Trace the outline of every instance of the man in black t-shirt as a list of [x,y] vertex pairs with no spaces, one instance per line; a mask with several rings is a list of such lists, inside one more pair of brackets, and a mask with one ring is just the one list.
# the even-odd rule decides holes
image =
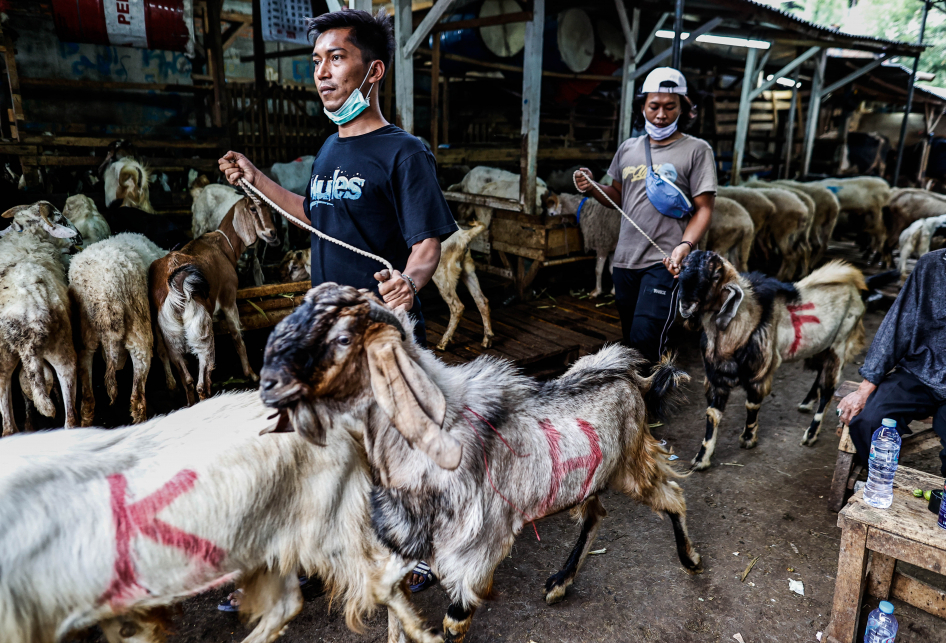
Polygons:
[[327,139],[314,160],[310,184],[305,197],[293,194],[259,172],[245,156],[231,151],[219,160],[220,169],[234,186],[244,178],[287,212],[332,237],[388,260],[394,268],[392,276],[377,261],[312,235],[311,277],[313,286],[328,281],[376,291],[390,307],[407,309],[416,322],[415,339],[423,346],[427,340],[418,292],[430,281],[439,262],[441,241],[458,229],[437,182],[435,160],[422,141],[384,120],[377,95],[396,48],[390,20],[382,10],[376,17],[363,11],[345,9],[308,20],[308,32],[314,41],[314,78],[327,116],[338,125],[338,132]]

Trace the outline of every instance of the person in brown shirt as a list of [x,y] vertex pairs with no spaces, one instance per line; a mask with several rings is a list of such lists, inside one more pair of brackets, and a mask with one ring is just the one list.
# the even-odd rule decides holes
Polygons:
[[[659,247],[671,256],[665,257],[624,217],[612,265],[615,290],[625,344],[636,349],[653,364],[666,349],[667,333],[676,311],[676,279],[683,261],[699,242],[709,226],[715,202],[717,183],[713,150],[707,142],[682,133],[692,121],[693,106],[686,94],[686,80],[680,72],[672,68],[657,68],[648,75],[635,102],[635,119],[644,124],[645,135],[624,141],[619,147],[609,170],[613,181],[610,186],[592,185],[590,169],[582,168],[575,175],[577,189],[588,193],[605,206],[611,207],[602,192],[621,207]],[[678,219],[661,214],[649,200],[645,189],[647,166],[645,146],[649,144],[655,173],[678,187],[692,206],[692,214]]]

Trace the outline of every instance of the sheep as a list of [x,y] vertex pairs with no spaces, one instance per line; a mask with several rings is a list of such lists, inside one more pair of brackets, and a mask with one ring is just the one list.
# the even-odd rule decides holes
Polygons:
[[290,251],[286,253],[279,267],[280,275],[283,282],[295,282],[311,280],[311,247],[303,250]]
[[[794,203],[790,204],[786,202],[784,193],[768,194],[769,198],[775,203],[778,209],[778,219],[786,219],[784,226],[784,231],[789,233],[794,244],[794,250],[798,260],[798,265],[792,273],[785,273],[783,278],[790,279],[799,275],[803,276],[808,274],[811,261],[812,251],[810,240],[811,229],[816,216],[817,208],[813,199],[803,191],[793,187],[782,185],[776,186],[762,181],[754,180],[746,184],[750,189],[777,190],[782,190],[793,195],[802,202],[806,211],[803,220],[800,211],[797,227],[792,230],[791,225],[793,219],[789,212],[794,212],[797,208]],[[779,234],[781,230],[778,222],[771,222],[770,227],[771,234]]]
[[717,197],[711,222],[706,234],[699,244],[701,249],[710,249],[728,258],[743,271],[748,271],[748,261],[755,236],[755,228],[751,217],[747,210],[736,201],[723,197]]
[[485,230],[486,226],[478,221],[474,221],[469,229],[460,229],[445,240],[442,245],[440,262],[432,278],[441,296],[447,304],[450,311],[450,319],[446,330],[437,347],[441,351],[445,350],[451,340],[462,317],[464,306],[457,295],[456,290],[458,282],[461,278],[473,297],[475,304],[481,315],[484,331],[484,336],[480,346],[487,348],[491,347],[494,336],[491,326],[489,303],[482,291],[475,270],[475,265],[469,247],[470,242]]
[[156,643],[164,640],[154,618],[158,611],[194,595],[231,582],[238,582],[246,593],[240,610],[255,626],[243,643],[272,643],[303,607],[296,571],[301,568],[322,579],[343,607],[348,626],[358,631],[376,603],[386,603],[417,642],[435,643],[438,639],[424,629],[410,604],[405,587],[387,576],[391,556],[371,530],[371,481],[363,448],[347,432],[335,431],[319,449],[292,433],[259,434],[275,427],[256,391],[225,394],[133,427],[108,430],[87,428],[18,436],[6,439],[0,453],[0,623],[4,643],[53,643],[98,622],[108,643]]
[[[760,243],[778,251],[781,256],[781,262],[776,271],[776,278],[781,279],[790,279],[799,273],[807,275],[810,256],[810,248],[807,237],[811,224],[814,205],[811,199],[804,200],[799,194],[782,188],[764,187],[749,188],[761,192],[775,207],[775,213],[765,224],[765,238],[760,239]],[[726,190],[718,195],[731,198]]]
[[814,266],[822,259],[830,243],[840,210],[840,203],[835,193],[822,185],[787,180],[773,181],[772,186],[789,188],[807,195],[813,200],[815,207],[815,213],[810,232],[811,258],[810,264]]
[[[192,211],[192,235],[195,239],[203,234],[217,229],[225,216],[240,200],[249,198],[230,186],[217,184],[209,184],[202,188],[195,186],[190,189],[193,196]],[[262,205],[268,209],[269,205]]]
[[867,289],[862,272],[845,262],[833,260],[795,284],[785,283],[758,273],[740,275],[730,262],[711,251],[694,251],[684,262],[680,277],[679,312],[683,318],[697,320],[702,328],[701,346],[706,374],[705,390],[708,407],[706,413],[706,434],[699,451],[692,461],[693,470],[708,469],[716,444],[716,433],[732,389],[741,385],[746,391],[747,422],[740,439],[740,447],[750,449],[758,444],[758,415],[762,402],[770,391],[774,374],[781,363],[804,360],[807,368],[817,371],[816,380],[798,410],[811,411],[817,399],[818,405],[813,421],[803,434],[801,444],[810,446],[817,440],[825,408],[830,400],[844,364],[852,360],[864,346],[865,336],[862,318],[866,309],[861,293]]
[[[518,174],[499,169],[479,166],[471,170],[459,183],[448,186],[447,191],[460,192],[477,195],[483,195],[518,200],[520,178]],[[465,221],[470,218],[471,213],[475,210],[477,218],[488,227],[492,216],[492,208],[462,203],[458,206],[458,220]],[[555,202],[547,202],[550,193],[546,184],[542,179],[536,178],[536,198],[535,207],[537,212],[552,205],[554,209]],[[490,186],[493,182],[499,184]]]
[[311,180],[312,173],[312,169],[315,158],[314,156],[309,155],[300,157],[288,163],[274,163],[271,168],[271,172],[277,183],[282,187],[296,194],[305,196]]
[[938,234],[946,234],[946,214],[930,217],[915,221],[899,235],[899,269],[901,278],[904,282],[908,276],[908,260],[913,257],[919,258],[930,251],[931,239]]
[[681,562],[690,573],[701,572],[701,561],[686,533],[686,503],[667,453],[648,431],[648,417],[660,417],[686,375],[665,361],[648,379],[636,373],[643,362],[635,351],[615,344],[580,359],[561,378],[543,383],[521,375],[509,361],[487,357],[450,367],[413,343],[408,315],[385,308],[373,294],[328,282],[309,291],[300,307],[277,325],[266,345],[260,392],[264,403],[285,413],[295,430],[316,444],[324,444],[328,433],[345,430],[364,443],[375,486],[372,501],[374,526],[381,540],[410,569],[420,558],[428,562],[452,601],[443,623],[448,640],[462,643],[474,611],[489,594],[495,568],[510,551],[516,535],[527,522],[573,507],[582,524],[581,535],[564,569],[548,579],[544,595],[548,603],[560,601],[588,553],[605,512],[598,495],[608,485],[670,517]]
[[603,272],[606,265],[612,270],[613,255],[619,238],[622,218],[619,212],[597,202],[594,198],[564,193],[558,195],[561,215],[577,215],[586,253],[593,250],[596,254],[596,287],[590,294],[591,299],[603,294],[602,281]]
[[[93,357],[100,344],[106,365],[105,382],[111,405],[115,403],[117,395],[116,372],[124,367],[126,357],[130,355],[134,371],[130,410],[133,422],[138,423],[147,420],[145,386],[150,368],[153,338],[148,288],[148,270],[153,261],[168,254],[142,235],[130,233],[122,233],[90,246],[73,260],[69,269],[69,294],[77,306],[83,344],[78,361],[82,389],[81,426],[90,426],[93,420],[95,404],[92,382]],[[164,364],[166,380],[169,390],[177,387],[164,346],[159,344],[158,353]]]
[[225,216],[217,230],[204,234],[177,251],[173,251],[152,263],[149,270],[149,289],[152,306],[157,315],[159,334],[183,383],[189,406],[194,403],[194,384],[184,358],[187,351],[196,354],[199,362],[197,393],[202,400],[211,394],[210,374],[214,367],[214,341],[212,317],[217,309],[222,312],[239,357],[244,375],[256,381],[257,377],[250,366],[241,334],[236,295],[238,284],[236,265],[245,248],[260,239],[271,245],[279,243],[269,208],[260,207],[248,199],[242,199],[235,204]]
[[114,162],[105,169],[104,185],[106,209],[118,205],[134,207],[150,214],[155,213],[150,201],[149,193],[150,187],[150,175],[147,169],[132,157],[126,157]]
[[859,227],[870,237],[870,249],[875,253],[880,253],[883,249],[887,235],[883,219],[883,208],[891,198],[891,190],[889,185],[883,178],[867,176],[845,178],[830,178],[811,183],[811,185],[819,185],[833,191],[839,200],[840,213],[863,221]]
[[886,232],[886,242],[883,247],[882,262],[884,266],[892,265],[892,252],[899,240],[901,233],[915,221],[941,215],[946,211],[946,196],[915,188],[901,188],[892,190],[889,202],[883,207],[883,220]]
[[726,198],[736,201],[748,212],[753,222],[755,233],[755,239],[752,254],[757,259],[754,263],[762,262],[767,263],[772,255],[772,249],[769,245],[772,241],[769,234],[769,223],[775,216],[776,208],[772,201],[758,190],[742,187],[718,186],[717,191],[717,198]]
[[80,194],[67,197],[63,210],[63,214],[78,230],[86,244],[91,245],[112,235],[106,219],[101,215],[90,197]]
[[47,363],[54,370],[59,380],[65,411],[65,428],[75,427],[76,354],[72,341],[71,312],[62,253],[82,243],[81,235],[50,202],[40,201],[31,205],[21,205],[4,212],[0,217],[13,220],[0,237],[0,413],[3,423],[3,437],[17,431],[11,404],[12,377],[17,365],[21,363],[28,382],[24,395],[47,417],[54,417],[57,409],[49,396],[51,385]]

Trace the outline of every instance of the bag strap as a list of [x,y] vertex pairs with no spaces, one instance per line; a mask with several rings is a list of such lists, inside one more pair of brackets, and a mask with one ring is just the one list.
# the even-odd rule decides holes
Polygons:
[[644,142],[646,163],[647,162],[648,171],[652,171],[653,167],[652,159],[651,154],[651,140],[648,134]]

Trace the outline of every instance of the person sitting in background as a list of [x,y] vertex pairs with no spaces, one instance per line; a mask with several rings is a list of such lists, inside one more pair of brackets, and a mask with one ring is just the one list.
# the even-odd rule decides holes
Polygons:
[[906,426],[912,421],[933,416],[933,428],[943,443],[940,475],[946,476],[946,249],[929,253],[920,258],[877,332],[859,371],[864,378],[858,389],[844,398],[837,407],[841,422],[847,424],[861,464],[867,468],[873,434],[884,418],[894,419],[900,435],[912,433]]

